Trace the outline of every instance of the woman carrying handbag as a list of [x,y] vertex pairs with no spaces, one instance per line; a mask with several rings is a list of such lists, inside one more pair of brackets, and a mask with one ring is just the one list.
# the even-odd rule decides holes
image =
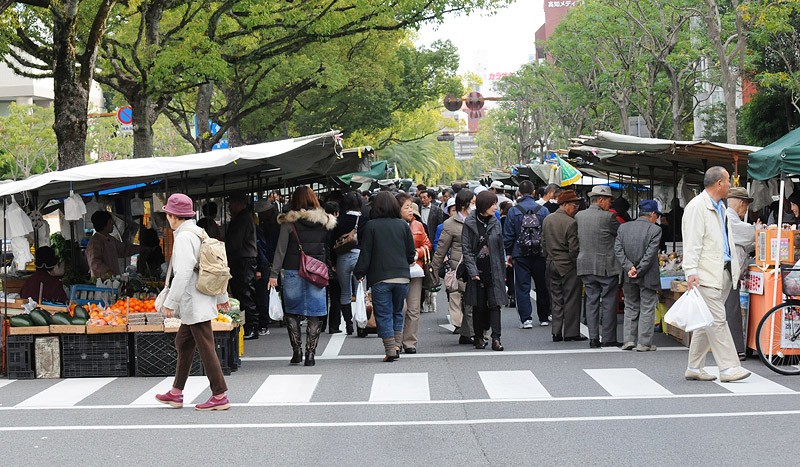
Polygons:
[[308,319],[305,353],[305,366],[314,366],[316,350],[322,328],[322,319],[327,313],[327,304],[325,288],[327,281],[327,256],[328,232],[336,226],[336,217],[327,213],[322,209],[314,192],[308,186],[301,186],[292,194],[290,211],[279,216],[280,234],[270,275],[269,288],[277,287],[280,270],[284,269],[283,294],[285,305],[284,315],[293,352],[290,364],[297,364],[303,361],[300,321],[304,317]]
[[399,193],[396,198],[401,207],[401,217],[409,224],[414,240],[418,260],[412,265],[411,276],[404,314],[404,321],[402,337],[402,342],[397,342],[398,352],[402,351],[414,355],[417,351],[419,318],[421,310],[424,273],[424,258],[432,246],[429,240],[424,226],[419,219],[419,209],[409,194]]
[[[202,293],[196,287],[199,275],[195,268],[199,263],[201,239],[206,233],[196,225],[192,199],[183,194],[172,194],[163,208],[170,226],[174,231],[174,242],[166,286],[169,290],[164,294],[163,311],[166,318],[179,317],[182,323],[175,337],[175,345],[178,353],[175,378],[172,388],[167,393],[155,395],[157,401],[180,409],[183,405],[183,389],[190,373],[195,347],[199,352],[202,363],[210,383],[212,395],[207,402],[194,406],[198,410],[226,410],[231,407],[226,395],[227,387],[215,347],[211,321],[218,316],[218,308],[226,312],[230,308],[227,293],[215,296]],[[171,283],[169,275],[174,272]]]

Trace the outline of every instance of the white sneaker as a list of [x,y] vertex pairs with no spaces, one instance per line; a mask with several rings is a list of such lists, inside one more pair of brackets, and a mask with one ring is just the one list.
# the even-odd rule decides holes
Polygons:
[[532,329],[533,325],[532,319],[527,319],[529,320],[524,321],[520,326],[521,329]]
[[539,323],[541,327],[546,327],[550,325],[550,322],[548,321],[543,321]]

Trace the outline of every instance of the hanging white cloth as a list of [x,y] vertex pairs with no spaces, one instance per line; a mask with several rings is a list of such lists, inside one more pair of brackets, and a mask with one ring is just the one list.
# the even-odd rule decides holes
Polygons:
[[69,221],[81,220],[87,212],[86,207],[80,195],[76,193],[74,193],[64,200],[65,219]]
[[133,217],[144,216],[145,212],[145,207],[143,199],[139,198],[138,194],[135,194],[134,198],[131,201],[130,207],[131,211],[131,216]]
[[98,201],[95,195],[90,201],[85,204],[86,213],[85,214],[85,219],[90,220],[92,215],[96,212],[103,209],[102,204]]
[[766,181],[756,180],[751,185],[750,194],[753,198],[753,202],[751,203],[750,208],[753,211],[759,211],[765,207],[769,206],[772,202],[772,196],[771,198],[769,187]]
[[26,270],[26,264],[32,262],[34,258],[30,250],[30,244],[27,238],[23,236],[19,236],[11,239],[11,247],[14,257],[14,262],[18,270]]
[[693,190],[691,190],[685,180],[685,175],[683,175],[680,180],[677,187],[678,197],[681,207],[685,208],[689,201],[694,198],[695,194]]
[[165,193],[153,193],[153,201],[151,205],[151,212],[155,213],[156,212],[160,212],[166,203],[166,197]]
[[5,218],[8,223],[8,236],[12,238],[17,237],[22,237],[34,231],[31,220],[21,207],[12,198],[12,202],[8,205]]

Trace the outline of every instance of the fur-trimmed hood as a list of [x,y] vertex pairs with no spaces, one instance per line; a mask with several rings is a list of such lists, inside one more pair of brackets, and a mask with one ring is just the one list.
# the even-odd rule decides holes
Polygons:
[[294,223],[300,221],[305,221],[314,224],[321,224],[328,230],[333,230],[337,223],[337,218],[330,214],[326,213],[324,209],[320,208],[319,209],[295,211],[293,210],[284,214],[280,214],[277,219],[279,224],[290,223]]

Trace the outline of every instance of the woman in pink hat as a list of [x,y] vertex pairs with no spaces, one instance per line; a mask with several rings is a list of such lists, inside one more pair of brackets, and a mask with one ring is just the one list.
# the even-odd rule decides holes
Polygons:
[[227,293],[216,296],[206,295],[197,290],[198,273],[194,268],[198,264],[201,242],[205,232],[196,225],[192,199],[183,194],[173,194],[163,208],[170,226],[174,231],[174,243],[171,262],[173,276],[169,291],[164,304],[164,313],[166,318],[179,317],[182,323],[176,335],[175,344],[178,354],[175,379],[171,390],[164,394],[156,394],[156,400],[176,408],[183,407],[183,397],[182,392],[190,372],[195,349],[198,349],[213,395],[207,402],[194,406],[198,410],[225,410],[231,407],[226,394],[227,388],[224,376],[216,353],[211,322],[218,315],[217,306],[226,311],[230,308]]

